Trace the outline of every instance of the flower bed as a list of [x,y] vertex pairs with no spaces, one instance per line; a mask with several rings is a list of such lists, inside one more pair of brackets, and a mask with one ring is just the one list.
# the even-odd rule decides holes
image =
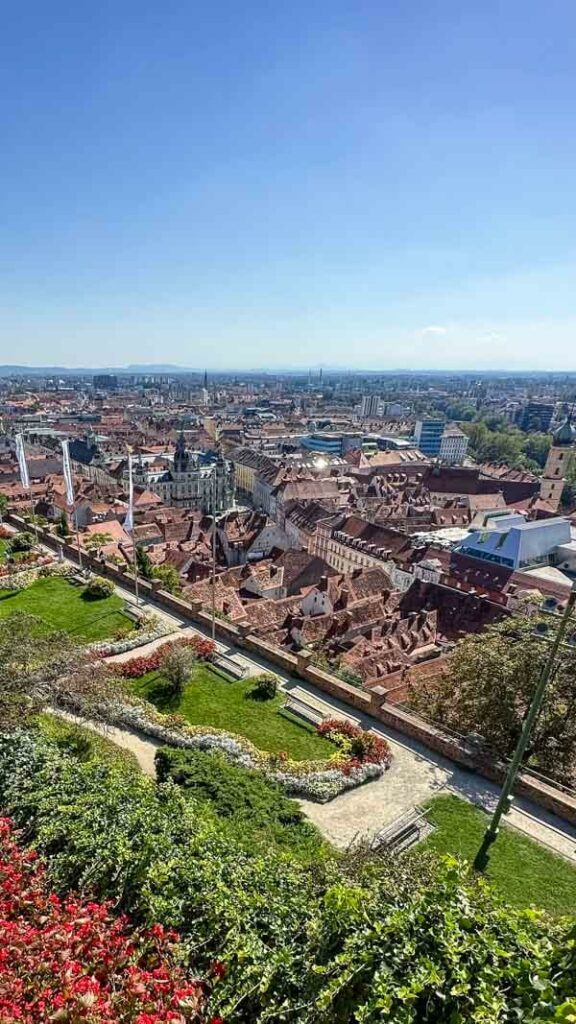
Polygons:
[[317,726],[317,733],[333,741],[345,754],[350,755],[349,763],[353,762],[391,765],[392,755],[388,742],[372,732],[363,729],[359,726],[349,721],[337,719],[326,719]]
[[125,678],[137,678],[151,671],[155,671],[161,667],[164,657],[175,647],[191,647],[198,660],[211,661],[217,648],[212,640],[199,636],[186,637],[163,644],[148,654],[139,656],[119,664],[117,668],[118,674]]
[[113,641],[99,641],[90,645],[90,649],[101,659],[128,652],[162,637],[172,632],[172,627],[167,625],[160,619],[147,628],[133,630],[128,637]]
[[236,764],[262,772],[267,778],[280,784],[287,793],[323,803],[346,791],[378,777],[390,766],[391,754],[388,745],[382,739],[381,761],[348,756],[340,749],[327,761],[294,761],[282,754],[272,754],[260,750],[244,737],[211,727],[188,725],[182,717],[177,715],[163,715],[146,702],[135,698],[128,702],[111,702],[101,709],[102,717],[111,724],[140,732],[153,737],[168,745],[190,749],[219,751]]
[[13,566],[10,566],[8,571],[0,569],[0,588],[15,591],[25,590],[39,579],[48,576],[67,576],[71,574],[71,567],[65,563],[56,563],[50,555],[40,556],[33,567],[29,566],[15,571]]
[[[128,1024],[190,1024],[208,1020],[205,1014],[206,997],[209,987],[205,980],[188,980],[176,960],[178,935],[156,924],[147,930],[131,928],[126,917],[113,917],[109,905],[69,897],[64,901],[48,889],[44,872],[33,851],[24,852],[16,843],[11,821],[0,818],[0,1020],[9,1024],[43,1024],[48,1021],[73,1022],[77,1024],[109,1024],[116,1020]],[[214,980],[223,972],[222,964],[215,962],[211,973]],[[212,1024],[220,1018],[211,1018]]]

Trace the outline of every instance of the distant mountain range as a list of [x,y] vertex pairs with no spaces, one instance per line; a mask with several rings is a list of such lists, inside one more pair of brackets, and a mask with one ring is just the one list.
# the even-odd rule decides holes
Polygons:
[[40,376],[44,377],[69,376],[84,376],[100,374],[112,374],[116,375],[129,374],[160,374],[183,373],[199,373],[203,371],[171,364],[131,364],[125,367],[90,367],[72,368],[60,366],[47,366],[43,367],[5,364],[0,366],[0,376]]

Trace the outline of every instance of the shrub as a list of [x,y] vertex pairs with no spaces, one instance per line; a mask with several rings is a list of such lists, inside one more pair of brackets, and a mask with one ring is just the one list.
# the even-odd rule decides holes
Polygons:
[[270,844],[307,855],[317,855],[322,845],[318,832],[305,818],[298,804],[283,793],[279,785],[265,779],[259,772],[234,765],[222,753],[162,748],[156,754],[155,758],[158,781],[163,782],[172,779],[196,800],[200,799],[207,803],[219,817],[232,822],[236,834],[251,848],[256,845],[269,848]]
[[391,862],[370,856],[318,863],[311,869],[274,849],[250,852],[230,827],[222,827],[199,801],[189,800],[171,783],[158,785],[136,773],[130,775],[116,764],[84,762],[24,734],[0,739],[0,799],[46,859],[50,879],[63,892],[74,886],[96,898],[110,898],[145,926],[157,921],[181,931],[184,951],[201,971],[217,960],[227,967],[211,998],[209,1010],[236,1024],[292,1021],[296,1024],[374,1024],[385,1020],[407,1024],[483,1021],[499,1024],[569,1020],[574,1011],[574,935],[569,922],[556,924],[534,911],[516,912],[493,897],[485,883],[473,881],[453,858],[437,864],[412,856]]
[[192,673],[197,661],[196,656],[191,646],[176,645],[170,645],[163,657],[160,666],[162,672],[169,684],[173,694],[181,694]]
[[[318,733],[330,739],[343,750],[351,756],[352,761],[359,765],[369,763],[389,766],[392,760],[392,754],[389,745],[385,739],[346,720],[334,719],[326,719],[317,726]],[[355,765],[351,764],[348,770]]]
[[103,577],[95,576],[90,581],[83,592],[86,597],[92,599],[102,599],[111,596],[114,592],[114,586],[113,582]]
[[259,700],[268,700],[272,699],[276,696],[278,688],[278,681],[276,676],[271,673],[266,673],[254,678],[254,684],[249,692],[250,697]]
[[107,1024],[114,1019],[129,1024],[159,1024],[170,1021],[190,1022],[204,1020],[205,989],[202,981],[189,982],[174,956],[176,935],[157,924],[149,930],[134,930],[125,917],[113,917],[109,905],[69,897],[64,901],[49,890],[44,872],[33,851],[24,852],[15,841],[10,820],[0,818],[0,947],[4,952],[0,976],[0,1020],[28,1024],[43,1024],[47,1021],[73,1021],[77,1024]]
[[34,537],[32,533],[28,532],[21,532],[12,537],[11,541],[9,543],[9,550],[13,553],[30,551],[34,543]]

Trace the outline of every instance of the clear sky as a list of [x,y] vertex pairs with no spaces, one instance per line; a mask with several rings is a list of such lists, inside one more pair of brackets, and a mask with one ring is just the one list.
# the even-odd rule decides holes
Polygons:
[[90,365],[171,362],[202,368],[320,365],[375,368],[524,368],[576,370],[576,2],[570,0],[142,0],[4,0],[0,36],[0,363]]

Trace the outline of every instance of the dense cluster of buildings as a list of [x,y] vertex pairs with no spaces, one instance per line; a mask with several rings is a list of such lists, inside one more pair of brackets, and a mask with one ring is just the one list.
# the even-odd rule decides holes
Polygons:
[[[393,701],[406,700],[406,679],[436,671],[458,638],[514,611],[547,602],[562,606],[576,575],[576,512],[562,505],[567,468],[576,450],[576,432],[562,392],[552,401],[545,386],[542,401],[513,399],[496,384],[468,383],[464,396],[439,380],[382,382],[379,390],[363,381],[278,378],[134,377],[99,373],[93,380],[3,381],[1,390],[0,491],[12,511],[37,513],[53,524],[79,530],[79,542],[94,549],[127,571],[140,547],[151,567],[170,566],[184,598],[289,651],[306,651],[315,662]],[[552,426],[553,436],[541,475],[503,465],[475,465],[469,457],[466,421],[449,415],[458,402],[504,414],[511,422]],[[74,479],[74,506],[68,506],[62,461],[62,442],[68,440]],[[23,488],[16,457],[16,434],[24,438],[31,483]],[[131,475],[133,524],[127,525]]]

